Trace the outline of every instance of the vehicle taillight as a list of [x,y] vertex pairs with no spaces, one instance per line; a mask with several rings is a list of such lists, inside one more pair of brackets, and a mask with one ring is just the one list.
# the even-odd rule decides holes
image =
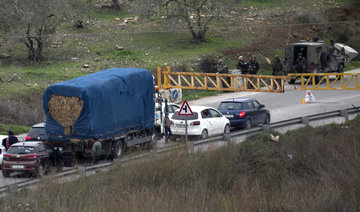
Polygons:
[[29,155],[26,155],[27,158],[37,158],[38,156],[38,154],[33,154]]
[[239,118],[243,118],[246,114],[245,110],[244,112],[243,110],[241,113],[240,111]]
[[2,149],[0,149],[0,155],[2,153]]
[[33,139],[29,136],[26,136],[25,139],[27,141]]
[[189,124],[192,126],[196,126],[200,125],[200,121],[194,121]]

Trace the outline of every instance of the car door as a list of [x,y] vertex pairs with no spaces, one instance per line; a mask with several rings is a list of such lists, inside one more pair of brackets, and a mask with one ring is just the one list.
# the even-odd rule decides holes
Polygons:
[[212,116],[208,109],[205,109],[201,111],[201,115],[203,122],[204,126],[202,127],[205,128],[208,130],[208,134],[211,135],[217,134],[216,133],[216,128],[214,120],[213,121]]
[[250,117],[252,124],[253,125],[257,124],[257,120],[255,108],[253,102],[254,101],[247,101],[246,104],[246,108],[245,110],[248,115],[247,118],[249,119]]
[[254,100],[253,103],[254,104],[257,122],[256,124],[264,123],[267,114],[266,111],[261,105],[258,101]]
[[225,127],[223,119],[221,118],[222,116],[219,112],[213,109],[209,109],[210,115],[211,113],[212,118],[211,118],[215,126],[215,130],[216,134],[220,134],[224,131],[223,130],[224,125]]

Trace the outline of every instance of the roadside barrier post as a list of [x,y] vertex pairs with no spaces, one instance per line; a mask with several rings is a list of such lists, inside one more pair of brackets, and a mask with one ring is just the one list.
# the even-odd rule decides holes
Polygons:
[[307,117],[301,117],[302,123],[303,124],[307,125],[308,127],[309,123],[309,117],[305,116]]
[[345,121],[346,123],[349,119],[348,112],[345,108],[344,110],[341,110],[341,117],[342,115],[345,119]]

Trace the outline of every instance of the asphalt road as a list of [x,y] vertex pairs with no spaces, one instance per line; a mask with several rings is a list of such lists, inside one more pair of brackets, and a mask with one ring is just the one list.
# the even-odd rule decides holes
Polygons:
[[[301,86],[299,80],[298,80],[295,85],[285,84],[285,93],[269,93],[247,92],[226,93],[218,96],[208,97],[188,102],[190,106],[195,105],[200,105],[209,106],[217,108],[221,101],[230,98],[252,98],[257,100],[266,106],[266,108],[270,110],[271,118],[271,122],[275,122],[288,119],[330,111],[349,108],[353,105],[360,107],[360,90],[315,90],[311,91],[316,99],[316,102],[302,104],[302,99],[304,99],[306,94],[306,90],[301,90]],[[360,69],[350,71],[360,73]],[[294,86],[298,88],[295,91]],[[336,82],[338,85],[340,82]]]

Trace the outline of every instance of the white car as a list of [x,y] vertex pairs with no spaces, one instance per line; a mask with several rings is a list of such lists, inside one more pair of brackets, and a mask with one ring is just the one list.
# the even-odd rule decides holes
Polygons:
[[171,128],[172,134],[176,136],[179,135],[185,135],[185,119],[187,120],[188,128],[188,135],[193,136],[198,136],[203,139],[207,138],[209,136],[217,135],[226,133],[230,131],[230,124],[229,120],[225,117],[217,110],[211,107],[199,106],[192,106],[191,109],[194,115],[190,116],[179,116],[177,110],[171,118],[172,123]]
[[6,153],[6,149],[2,144],[3,139],[5,139],[9,137],[6,135],[0,135],[0,166],[1,166],[3,159],[3,154]]

